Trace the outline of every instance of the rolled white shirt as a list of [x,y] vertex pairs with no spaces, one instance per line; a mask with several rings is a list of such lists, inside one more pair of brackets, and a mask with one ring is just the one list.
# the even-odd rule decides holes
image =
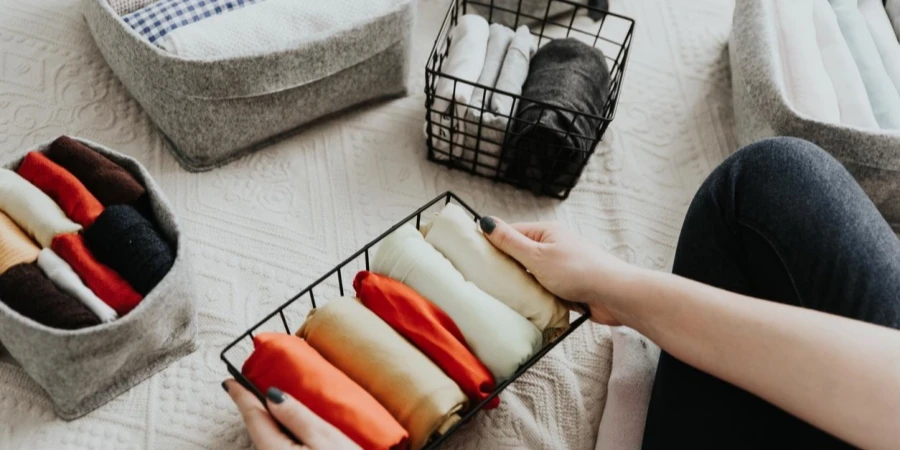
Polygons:
[[108,305],[99,298],[87,287],[73,270],[70,265],[49,248],[45,248],[39,253],[37,264],[53,283],[61,290],[79,300],[86,306],[104,323],[113,321],[118,318],[118,314]]

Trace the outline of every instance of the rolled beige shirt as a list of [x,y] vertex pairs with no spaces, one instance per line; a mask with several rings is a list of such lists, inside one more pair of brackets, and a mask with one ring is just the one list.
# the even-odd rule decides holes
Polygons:
[[410,449],[415,450],[421,449],[431,440],[441,435],[460,420],[459,412],[467,406],[468,399],[458,386],[433,362],[354,297],[340,297],[311,312],[306,321],[297,333],[325,358],[378,400],[409,433]]

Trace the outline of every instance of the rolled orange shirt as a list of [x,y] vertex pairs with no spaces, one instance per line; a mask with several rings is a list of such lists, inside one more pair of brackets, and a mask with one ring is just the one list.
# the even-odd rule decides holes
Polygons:
[[88,228],[103,211],[104,207],[86,187],[70,172],[49,159],[40,152],[32,151],[27,154],[17,169],[17,173],[53,199],[65,213],[68,218],[84,227]]
[[242,367],[242,372],[263,394],[271,387],[276,387],[291,395],[323,419],[330,423],[365,450],[398,450],[407,448],[408,434],[386,409],[361,387],[326,360],[304,340],[294,335],[270,332],[257,335],[253,338],[254,350]]
[[[497,386],[491,373],[484,365],[469,349],[458,327],[447,314],[404,283],[382,275],[367,271],[361,271],[356,276],[353,283],[357,296],[364,305],[417,347],[446,373],[460,388],[473,403],[480,402],[489,396]],[[500,401],[498,396],[485,405],[484,409],[496,408]]]
[[51,244],[51,249],[72,267],[75,272],[96,295],[118,313],[120,317],[128,313],[140,303],[142,296],[132,288],[130,284],[112,269],[96,260],[84,242],[83,235],[76,233],[61,234],[54,237]]

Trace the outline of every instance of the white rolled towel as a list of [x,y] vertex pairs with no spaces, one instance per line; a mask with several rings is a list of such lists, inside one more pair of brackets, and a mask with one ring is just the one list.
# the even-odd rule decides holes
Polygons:
[[82,230],[81,226],[68,219],[64,211],[48,196],[38,188],[13,171],[6,169],[0,169],[0,210],[5,213],[44,248],[49,248],[54,237],[58,234],[74,233]]
[[37,264],[47,276],[57,287],[80,301],[86,306],[103,322],[110,322],[118,318],[118,314],[113,309],[93,293],[82,281],[70,266],[65,261],[49,248],[45,248],[39,253]]
[[471,282],[486,293],[507,305],[529,321],[545,334],[548,339],[555,338],[569,327],[569,311],[554,295],[542,287],[530,273],[516,261],[492,245],[482,233],[473,219],[458,205],[449,202],[426,229],[425,239],[446,257],[467,281]]
[[866,92],[864,83],[848,46],[840,30],[834,11],[826,0],[814,0],[814,18],[818,45],[826,71],[834,87],[840,111],[841,124],[875,129],[879,128]]
[[[490,156],[478,159],[489,167],[478,166],[476,170],[486,175],[493,175],[496,171],[498,159],[501,155],[505,134],[510,117],[514,117],[516,105],[512,96],[496,92],[491,96],[487,105],[487,112],[482,113],[483,118],[481,122],[479,151]],[[493,86],[497,90],[520,96],[529,71],[530,60],[537,48],[535,40],[526,24],[517,28],[504,55],[500,71]],[[464,155],[464,161],[474,160],[473,150],[466,148]],[[476,134],[473,130],[470,134]]]
[[[450,42],[447,56],[442,63],[440,73],[468,82],[457,82],[452,79],[438,75],[435,84],[434,101],[430,109],[434,111],[431,116],[432,122],[441,126],[432,126],[432,134],[444,139],[432,139],[432,145],[450,154],[435,154],[438,159],[449,159],[450,155],[460,157],[466,129],[464,120],[474,89],[474,85],[481,75],[485,60],[490,32],[490,27],[483,17],[473,14],[466,14],[458,18],[457,24],[450,32]],[[449,110],[452,101],[455,106],[453,113]]]
[[858,7],[866,22],[884,66],[895,87],[900,93],[900,44],[893,30],[882,0],[858,0]]
[[533,324],[503,303],[487,294],[472,283],[465,280],[458,270],[412,226],[406,223],[381,241],[371,262],[372,271],[398,280],[409,286],[445,312],[459,328],[471,350],[491,372],[498,383],[512,376],[520,365],[530,358],[542,345],[541,332]]
[[782,65],[783,78],[788,100],[793,108],[804,116],[823,122],[837,124],[841,123],[840,110],[835,89],[826,71],[818,45],[813,12],[813,0],[775,1],[775,16],[778,35],[780,58]]
[[834,11],[843,36],[850,50],[865,85],[866,91],[876,119],[881,129],[900,129],[900,95],[889,75],[864,18],[858,7],[857,0],[828,0]]

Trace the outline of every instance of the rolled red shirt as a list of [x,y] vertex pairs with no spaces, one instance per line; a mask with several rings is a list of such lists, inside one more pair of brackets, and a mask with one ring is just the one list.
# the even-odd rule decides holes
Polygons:
[[51,244],[51,249],[72,267],[75,272],[96,295],[118,313],[120,317],[128,313],[140,303],[142,296],[132,288],[130,284],[111,268],[97,261],[87,247],[81,234],[72,233],[56,235]]
[[26,155],[17,170],[18,174],[45,193],[57,203],[69,219],[81,225],[86,228],[90,226],[103,211],[104,207],[90,191],[72,174],[67,170],[49,159],[40,152],[32,151]]
[[292,396],[316,414],[339,430],[365,450],[398,450],[407,449],[408,433],[380,403],[366,391],[324,358],[304,340],[294,335],[270,332],[258,334],[253,338],[254,350],[242,367],[242,372],[263,394],[271,387],[276,387]]
[[[399,281],[368,271],[361,271],[355,277],[353,285],[361,302],[399,333],[415,345],[447,374],[474,403],[480,402],[489,396],[497,386],[491,373],[477,357],[470,351],[462,334],[457,326],[447,314],[413,289]],[[496,408],[500,403],[499,397],[495,397],[483,407],[489,409]]]

